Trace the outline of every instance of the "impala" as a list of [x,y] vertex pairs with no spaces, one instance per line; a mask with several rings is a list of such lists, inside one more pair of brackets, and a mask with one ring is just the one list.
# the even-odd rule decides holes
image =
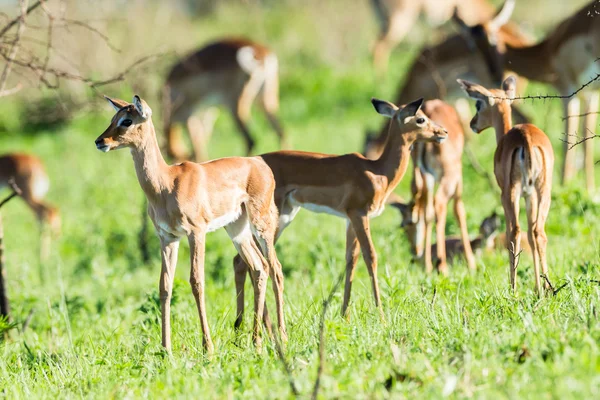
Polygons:
[[[276,181],[275,200],[279,213],[278,237],[291,222],[301,207],[316,212],[332,214],[347,220],[346,241],[346,278],[342,314],[346,315],[358,256],[361,251],[371,279],[375,303],[383,319],[377,275],[377,255],[371,238],[370,219],[382,213],[388,197],[401,180],[408,167],[411,146],[417,141],[434,141],[441,142],[448,136],[447,131],[430,120],[420,109],[423,103],[422,98],[399,109],[394,104],[373,98],[372,103],[378,113],[391,119],[387,143],[380,157],[376,160],[370,160],[357,153],[342,155],[330,155],[318,153],[291,151],[282,151],[265,154],[261,156],[273,172]],[[238,298],[237,327],[241,323],[244,305],[244,285],[247,268],[243,260],[238,257],[234,260]]]
[[471,98],[476,100],[476,113],[471,122],[471,128],[477,134],[492,126],[496,130],[497,147],[494,157],[494,173],[502,193],[501,198],[506,220],[506,235],[509,252],[510,270],[510,285],[516,293],[516,269],[520,251],[521,233],[519,221],[520,198],[525,197],[528,226],[528,239],[532,252],[534,263],[535,285],[536,291],[541,295],[540,280],[540,267],[543,274],[547,275],[548,271],[546,256],[547,237],[545,231],[545,224],[550,210],[552,178],[554,155],[550,141],[543,131],[531,124],[512,125],[510,107],[516,92],[516,79],[511,76],[504,81],[501,89],[487,89],[479,85],[466,81],[458,80],[459,84]]
[[[488,41],[487,51],[492,50],[497,56],[487,61],[502,65],[514,72],[529,79],[553,85],[564,98],[563,107],[565,118],[565,131],[567,138],[563,146],[564,160],[562,171],[562,182],[566,183],[575,173],[575,151],[569,151],[573,137],[578,135],[580,108],[582,99],[585,106],[585,119],[580,136],[593,135],[596,130],[597,114],[599,106],[598,80],[574,96],[568,97],[593,78],[597,78],[600,73],[600,19],[600,3],[593,1],[562,22],[543,40],[535,45],[525,46],[515,46],[498,35],[496,42]],[[584,143],[586,186],[589,192],[594,189],[594,141],[588,140]]]
[[[253,338],[258,350],[261,345],[259,329],[264,307],[267,270],[274,276],[281,274],[281,267],[274,251],[274,238],[277,225],[277,213],[273,198],[275,183],[271,171],[261,158],[224,158],[200,164],[189,162],[167,166],[159,149],[151,117],[152,111],[146,102],[134,95],[133,105],[121,100],[106,98],[116,111],[109,126],[95,142],[98,149],[105,152],[128,147],[131,151],[138,180],[148,200],[148,213],[158,234],[161,246],[162,266],[159,286],[162,318],[162,346],[171,351],[170,304],[180,238],[187,236],[190,245],[191,263],[190,282],[197,306],[203,334],[203,345],[209,353],[214,351],[207,320],[204,289],[205,285],[204,271],[205,233],[224,227],[241,257],[248,263],[253,278],[255,319]],[[277,285],[282,279],[274,279],[274,289],[278,311],[283,307],[282,287]],[[281,318],[280,327],[285,334],[285,329]]]
[[[447,270],[445,247],[445,233],[447,209],[450,200],[454,200],[454,212],[460,228],[465,257],[470,269],[475,269],[475,262],[468,235],[465,207],[462,198],[463,187],[462,168],[462,156],[464,144],[464,133],[460,119],[455,109],[450,105],[439,100],[431,100],[424,103],[423,111],[428,118],[447,129],[449,133],[448,138],[443,144],[416,142],[411,153],[414,167],[412,184],[413,198],[409,204],[397,202],[391,204],[399,208],[404,216],[402,225],[406,232],[414,255],[424,260],[426,273],[433,272],[432,253],[432,238],[433,218],[435,213],[437,244],[436,252],[439,272],[446,274]],[[381,151],[378,140],[371,141],[367,140],[364,151],[368,158],[377,158]],[[433,190],[436,182],[438,186],[437,191]]]
[[[502,83],[504,69],[497,57],[497,49],[488,47],[491,40],[497,40],[502,43],[511,43],[515,48],[526,45],[531,42],[512,24],[507,23],[514,8],[515,0],[507,0],[496,17],[483,24],[470,27],[455,14],[454,20],[461,26],[462,30],[467,30],[469,34],[456,34],[436,45],[424,48],[416,58],[405,76],[403,85],[399,88],[396,98],[396,104],[404,104],[418,96],[423,96],[426,100],[439,99],[457,99],[456,107],[466,127],[470,111],[459,88],[456,84],[456,78],[468,79],[480,82],[486,86],[493,86]],[[513,107],[513,112],[518,121],[527,121],[526,117]],[[382,137],[385,127],[381,132]]]
[[262,91],[262,103],[267,119],[277,134],[282,145],[286,138],[277,117],[279,103],[278,58],[272,51],[261,45],[243,38],[226,38],[212,43],[189,55],[172,67],[167,77],[163,90],[164,128],[167,135],[167,151],[169,156],[179,160],[187,159],[187,155],[178,129],[181,124],[186,124],[193,147],[195,159],[201,161],[207,158],[207,146],[213,124],[205,122],[206,118],[195,118],[194,113],[199,106],[221,105],[229,109],[245,141],[247,153],[251,153],[255,145],[247,126],[250,119],[251,106],[258,94]]
[[48,257],[50,249],[50,233],[47,228],[56,234],[60,231],[60,216],[57,208],[45,202],[44,199],[49,189],[50,182],[42,161],[33,155],[21,153],[12,153],[0,156],[0,188],[7,187],[10,179],[13,179],[16,185],[21,191],[21,197],[36,215],[40,225],[40,260],[44,261]]
[[380,70],[386,70],[390,53],[404,38],[413,28],[420,14],[424,13],[432,24],[440,25],[450,20],[454,14],[458,14],[470,25],[477,25],[491,20],[494,15],[494,7],[486,0],[371,0],[380,26],[380,34],[373,48],[373,61],[376,68]]

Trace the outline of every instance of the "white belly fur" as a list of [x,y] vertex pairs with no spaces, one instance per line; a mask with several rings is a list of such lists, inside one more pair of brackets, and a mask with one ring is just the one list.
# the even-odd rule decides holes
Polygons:
[[241,206],[238,209],[234,211],[220,216],[210,221],[207,226],[207,232],[212,232],[228,225],[237,220],[240,216],[242,212]]

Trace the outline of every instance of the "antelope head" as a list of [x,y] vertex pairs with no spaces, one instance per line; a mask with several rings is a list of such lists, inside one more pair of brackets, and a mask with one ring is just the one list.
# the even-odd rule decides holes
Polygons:
[[408,104],[401,109],[392,103],[385,101],[376,99],[372,99],[372,103],[376,111],[382,115],[392,119],[392,130],[391,135],[399,134],[407,137],[408,141],[424,141],[442,143],[448,136],[447,130],[429,119],[421,110],[424,101],[422,98]]
[[152,111],[145,101],[135,94],[131,104],[119,99],[113,99],[105,96],[106,100],[111,104],[116,111],[108,128],[96,139],[95,143],[98,150],[105,152],[127,147],[135,147],[143,143],[147,130],[148,124],[152,124],[151,119]]

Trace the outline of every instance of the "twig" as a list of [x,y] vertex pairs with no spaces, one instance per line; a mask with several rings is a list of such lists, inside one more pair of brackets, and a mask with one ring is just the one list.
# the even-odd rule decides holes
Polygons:
[[30,323],[35,310],[33,307],[28,314],[24,322],[23,323],[21,330],[21,334],[24,334],[28,327]]
[[[15,25],[21,20],[22,16],[23,15],[20,15],[9,22],[5,27],[0,30],[0,37],[2,37]],[[25,15],[28,15],[38,7],[41,5],[41,1],[37,1],[37,2],[28,7],[25,12]]]
[[9,201],[13,198],[22,194],[21,190],[16,184],[13,177],[8,180],[8,184],[12,191],[12,193],[0,203],[0,208],[1,208]]
[[[588,132],[592,135],[583,137],[575,134],[569,134],[565,133],[564,135],[566,139],[559,139],[563,142],[569,145],[568,151],[579,145],[591,139],[595,138],[600,137],[600,135],[596,134],[595,134],[588,129]],[[575,138],[577,139],[573,142],[570,141],[567,139],[571,137]]]
[[18,52],[20,39],[25,28],[25,18],[27,14],[27,6],[28,0],[20,0],[21,8],[21,16],[17,19],[18,23],[18,26],[16,34],[15,39],[12,45],[7,58],[5,67],[0,78],[0,92],[4,91],[7,81],[9,75],[15,58]]
[[562,289],[568,285],[568,282],[566,282],[559,287],[555,289],[551,282],[547,276],[546,274],[541,274],[540,277],[544,279],[550,288],[553,294],[553,296],[556,296]]
[[321,378],[324,370],[325,356],[325,319],[327,310],[332,300],[334,295],[341,283],[344,277],[344,273],[342,273],[335,284],[332,288],[327,298],[323,303],[323,308],[320,320],[319,335],[319,362],[317,374],[311,398],[314,400],[316,400],[320,388]]
[[564,121],[571,118],[578,118],[587,116],[592,115],[600,114],[600,111],[596,111],[594,112],[587,112],[582,114],[574,115],[568,115],[564,117],[562,117],[562,121]]
[[[592,84],[600,79],[600,73],[598,73],[588,81],[580,86],[578,89],[567,95],[545,95],[525,96],[521,96],[511,97],[510,100],[537,100],[560,99],[568,99],[574,97],[586,88]],[[500,100],[504,100],[509,99],[505,96],[490,96],[488,97]]]

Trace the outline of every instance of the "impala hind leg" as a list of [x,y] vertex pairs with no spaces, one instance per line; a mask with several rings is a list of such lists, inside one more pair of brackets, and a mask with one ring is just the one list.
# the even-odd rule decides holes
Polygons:
[[539,201],[537,192],[535,191],[525,198],[526,202],[526,208],[528,227],[527,235],[533,258],[534,268],[534,276],[536,294],[541,295],[540,259],[537,247],[537,237],[539,233],[537,225],[539,221],[538,219],[539,209]]
[[[548,268],[546,255],[547,243],[547,236],[545,230],[545,224],[549,213],[551,201],[551,188],[549,184],[543,191],[540,187],[538,193],[539,201],[537,221],[534,231],[534,238],[536,241],[536,247],[542,272],[542,274],[548,276]],[[549,291],[550,287],[547,281],[544,280],[544,288]],[[552,171],[551,165],[548,171]]]
[[196,303],[203,334],[203,346],[209,355],[214,349],[209,330],[205,300],[205,275],[204,271],[205,255],[205,231],[198,231],[191,234],[188,238],[190,249],[191,266],[190,279],[190,283]]
[[507,239],[506,243],[509,257],[510,286],[514,293],[516,293],[517,287],[516,275],[520,253],[520,243],[521,232],[518,218],[520,210],[519,203],[521,186],[516,184],[513,188],[503,191],[502,198],[502,203],[504,210],[506,222],[506,235]]
[[262,348],[262,341],[260,335],[260,323],[263,317],[265,301],[267,278],[267,272],[264,270],[269,267],[266,261],[254,240],[251,231],[247,212],[243,212],[239,219],[225,228],[238,252],[249,268],[254,288],[254,309],[253,340],[258,350]]
[[[238,330],[243,323],[243,316],[245,308],[244,299],[245,301],[245,284],[247,274],[252,280],[252,276],[249,272],[249,268],[240,255],[239,254],[234,257],[233,262],[236,290],[236,304],[237,308],[236,317],[234,324],[234,329]],[[263,316],[263,323],[269,336],[273,336],[272,327],[272,323],[269,316],[266,303],[265,306]]]
[[217,108],[212,107],[202,112],[201,117],[193,115],[188,118],[187,122],[187,126],[191,141],[193,150],[193,156],[196,162],[202,162],[209,159],[208,152],[208,145],[213,132],[213,128],[219,113]]
[[356,236],[360,245],[363,257],[371,279],[375,305],[379,311],[382,321],[385,321],[385,318],[380,299],[380,293],[377,276],[377,256],[371,237],[369,220],[368,216],[358,212],[349,212],[348,215]]
[[247,156],[251,154],[255,145],[254,139],[251,137],[250,132],[247,126],[250,120],[251,114],[251,108],[254,101],[261,88],[264,81],[264,75],[259,71],[252,73],[242,89],[239,96],[233,100],[231,108],[235,122],[246,143]]
[[161,272],[159,287],[159,293],[161,306],[162,346],[169,352],[171,351],[171,338],[170,315],[173,283],[174,275],[176,267],[179,244],[178,240],[172,241],[166,240],[161,238],[161,257],[162,261]]
[[450,195],[446,182],[441,182],[435,195],[434,204],[436,218],[436,234],[437,246],[438,272],[444,275],[448,275],[448,269],[446,257],[445,236],[445,230],[447,218],[447,208]]
[[343,317],[349,318],[348,309],[351,293],[351,288],[354,277],[360,249],[359,243],[354,231],[352,225],[348,222],[346,233],[346,273],[343,302],[341,312]]

